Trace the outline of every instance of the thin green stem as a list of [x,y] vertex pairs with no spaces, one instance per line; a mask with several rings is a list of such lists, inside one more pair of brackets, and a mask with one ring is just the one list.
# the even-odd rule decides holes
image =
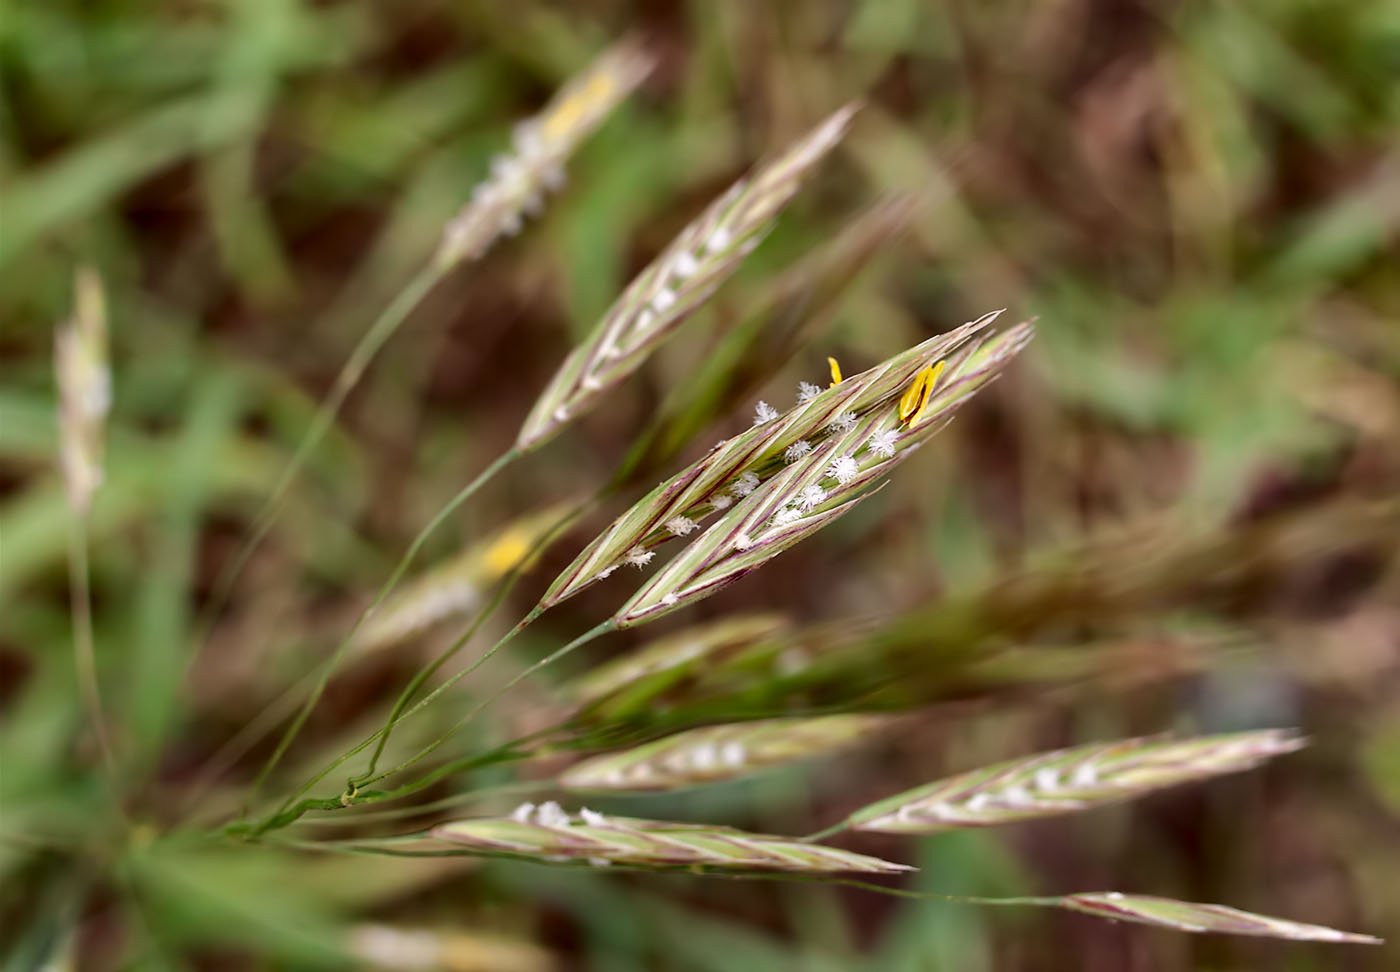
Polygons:
[[614,629],[615,625],[612,619],[608,619],[573,640],[543,659],[528,667],[509,680],[498,690],[472,708],[445,733],[396,767],[368,778],[365,782],[372,783],[403,771],[430,755],[475,718],[478,714],[505,694],[517,684],[583,645]]
[[[574,522],[594,506],[597,500],[588,500],[563,516],[544,534],[499,583],[491,600],[478,614],[471,625],[428,665],[418,672],[396,701],[387,721],[391,725],[423,684],[471,640],[484,622],[494,613],[539,554],[546,549]],[[380,737],[365,772],[349,781],[352,788],[366,784],[374,774],[390,735],[390,725]]]
[[[519,456],[519,452],[512,448],[500,456],[474,479],[459,491],[418,534],[372,602],[359,616],[349,632],[341,641],[326,663],[315,687],[254,781],[248,797],[248,804],[252,801],[302,728],[313,709],[321,697],[332,675],[353,643],[355,636],[363,625],[397,585],[430,535],[464,502],[478,489]],[[392,727],[392,722],[381,731],[388,732]]]
[[800,839],[804,842],[813,843],[821,842],[829,837],[842,832],[850,827],[851,822],[848,817],[828,827],[805,836]]
[[525,796],[552,789],[556,786],[553,780],[545,779],[532,781],[508,783],[474,789],[469,792],[455,793],[440,799],[417,805],[356,813],[352,815],[301,819],[299,825],[311,827],[329,825],[341,827],[383,822],[423,815],[447,809],[500,798]]
[[[463,678],[470,674],[540,615],[542,611],[536,607],[528,614],[477,661],[450,677],[417,703],[355,746],[340,755],[283,802],[270,820],[251,828],[252,833],[262,833],[275,827],[271,826],[272,821],[282,819],[293,804],[333,771],[377,741],[382,735],[423,709]],[[304,801],[302,807],[308,802],[325,803],[326,807],[306,807],[306,809],[333,808],[346,805],[339,798],[326,801]],[[276,826],[286,826],[284,822]]]
[[107,728],[96,663],[92,618],[87,545],[87,518],[76,511],[70,522],[69,539],[70,612],[72,620],[75,672],[81,696],[109,777],[115,780],[116,772],[115,756]]
[[429,291],[445,276],[447,269],[432,261],[419,270],[385,308],[356,345],[339,373],[331,390],[319,406],[307,431],[264,505],[247,540],[219,576],[205,612],[206,625],[211,624],[224,607],[236,581],[280,514],[283,500],[301,470],[329,430],[344,403],[377,353]]

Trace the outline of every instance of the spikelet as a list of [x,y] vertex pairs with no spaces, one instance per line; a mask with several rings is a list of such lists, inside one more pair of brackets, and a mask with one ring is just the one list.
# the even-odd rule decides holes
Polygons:
[[634,43],[623,42],[603,53],[585,72],[566,83],[539,114],[517,125],[513,134],[514,154],[495,156],[490,176],[475,188],[472,199],[447,225],[434,260],[439,266],[449,267],[462,261],[480,259],[500,237],[518,232],[525,217],[540,210],[547,193],[561,188],[565,180],[564,163],[577,147],[648,75],[653,60]]
[[1127,921],[1194,933],[1216,933],[1295,940],[1366,944],[1381,944],[1383,940],[1367,935],[1343,932],[1329,928],[1250,913],[1222,905],[1193,903],[1151,896],[1104,892],[1069,895],[1057,900],[1059,905],[1067,909],[1117,921]]
[[774,218],[799,191],[806,174],[842,139],[855,109],[851,105],[837,112],[785,152],[734,185],[691,224],[628,286],[583,344],[573,349],[537,402],[518,434],[516,446],[522,453],[542,445],[570,421],[594,405],[605,392],[628,378],[661,343],[726,280],[768,231]]
[[352,955],[376,968],[388,970],[450,972],[545,972],[556,967],[550,952],[526,941],[454,930],[405,929],[381,924],[362,924],[350,928],[346,947]]
[[718,621],[685,629],[652,642],[633,652],[593,668],[565,687],[565,694],[581,707],[591,707],[611,698],[625,706],[626,689],[643,681],[664,680],[667,684],[684,676],[715,656],[772,637],[787,627],[787,621],[779,614],[754,614],[727,617]]
[[[828,438],[802,458],[790,464],[713,523],[623,605],[610,621],[622,629],[648,622],[712,594],[754,570],[773,557],[842,516],[871,495],[871,488],[948,423],[950,412],[923,410],[915,421],[900,420],[898,386],[895,394],[860,417],[853,411],[840,412],[828,427]],[[799,409],[823,402],[854,381],[848,378]]]
[[626,751],[601,755],[576,764],[562,775],[559,782],[567,789],[639,792],[668,790],[736,779],[769,768],[835,752],[863,740],[889,725],[890,718],[872,715],[844,714],[809,718],[786,718],[712,726],[678,733]]
[[57,331],[55,337],[55,369],[59,398],[60,463],[70,506],[80,516],[87,515],[93,494],[103,481],[103,435],[105,420],[111,405],[111,377],[108,363],[106,305],[100,278],[91,268],[82,268],[75,275],[74,312]]
[[474,544],[459,554],[408,582],[371,615],[355,637],[354,649],[364,652],[397,644],[448,618],[471,611],[481,603],[484,593],[493,582],[523,563],[539,543],[571,508],[571,504],[560,504],[521,518],[483,542]]
[[1089,745],[1012,760],[919,787],[864,808],[848,818],[855,830],[905,833],[925,833],[958,828],[983,827],[1085,810],[1098,806],[1133,799],[1167,787],[1254,768],[1270,758],[1301,749],[1305,742],[1290,731],[1269,730],[1174,740],[1147,737]]
[[[789,458],[801,458],[787,450],[799,443],[810,444],[850,417],[859,417],[894,400],[922,370],[961,347],[1000,314],[998,310],[914,347],[861,374],[850,376],[777,417],[718,444],[706,455],[653,489],[591,542],[551,585],[541,602],[544,607],[559,603],[605,577],[633,550],[649,550],[671,539],[663,524],[679,515],[698,522],[747,495],[784,468]],[[923,416],[926,421],[947,415],[987,381],[1029,341],[1034,328],[1024,323],[990,339],[984,348],[953,359]]]
[[601,815],[584,808],[575,819],[551,801],[538,807],[524,803],[511,817],[462,820],[441,825],[429,831],[430,836],[480,852],[511,855],[552,863],[587,862],[596,866],[616,865],[655,869],[668,868],[732,873],[787,872],[815,874],[848,872],[889,873],[908,871],[915,868],[839,849],[778,836],[749,833],[722,826],[685,824]]

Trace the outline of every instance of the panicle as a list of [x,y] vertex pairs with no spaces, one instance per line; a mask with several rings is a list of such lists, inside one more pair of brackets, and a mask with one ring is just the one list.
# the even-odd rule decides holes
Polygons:
[[445,267],[482,257],[502,235],[515,235],[522,226],[524,217],[542,210],[545,195],[564,186],[564,164],[577,147],[641,83],[652,68],[652,58],[633,41],[624,41],[605,52],[584,72],[567,82],[539,114],[518,124],[513,133],[513,152],[494,157],[489,177],[475,188],[472,198],[447,225],[435,257],[437,264]]

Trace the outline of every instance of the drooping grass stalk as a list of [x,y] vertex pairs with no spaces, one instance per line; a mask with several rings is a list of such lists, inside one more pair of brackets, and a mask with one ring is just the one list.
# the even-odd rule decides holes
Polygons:
[[280,515],[283,501],[305,464],[327,434],[345,402],[378,352],[430,290],[445,276],[449,268],[428,264],[419,270],[387,305],[354,347],[327,395],[318,406],[309,427],[263,505],[250,533],[234,556],[222,570],[215,583],[206,611],[206,625],[214,620],[222,610],[238,578]]
[[[474,706],[446,732],[412,756],[392,769],[381,772],[363,781],[368,784],[402,772],[433,753],[469,723],[481,712],[522,681],[561,659],[578,648],[615,629],[614,621],[610,619],[601,623],[525,669],[513,677],[497,690]],[[467,675],[498,650],[494,648],[461,674]]]
[[322,668],[321,674],[306,701],[253,782],[248,798],[249,804],[254,799],[264,783],[301,730],[340,663],[353,644],[355,636],[365,622],[396,586],[428,538],[446,518],[504,467],[519,457],[519,453],[512,448],[499,457],[473,480],[460,490],[417,535],[371,603],[358,617],[349,632],[340,642]]
[[564,515],[537,542],[533,548],[498,586],[492,598],[460,636],[432,661],[417,672],[395,702],[364,773],[349,782],[352,787],[366,785],[373,776],[390,735],[392,726],[420,687],[468,643],[483,623],[495,612],[538,553],[546,549],[575,522],[596,505],[597,499],[586,501]]

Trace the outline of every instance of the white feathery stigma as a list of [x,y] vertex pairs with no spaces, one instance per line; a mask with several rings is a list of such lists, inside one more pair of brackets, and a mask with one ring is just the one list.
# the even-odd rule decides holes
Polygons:
[[627,563],[640,568],[647,564],[656,556],[654,551],[645,550],[640,547],[632,547],[624,556]]
[[719,511],[725,510],[732,505],[733,500],[730,496],[721,493],[716,495],[711,498],[710,503],[714,510]]
[[837,480],[838,483],[843,485],[847,483],[857,475],[859,471],[858,465],[852,456],[846,455],[837,458],[833,461],[827,471],[827,475]]
[[867,441],[867,445],[872,453],[882,458],[890,458],[894,455],[898,436],[897,430],[892,429],[885,429],[873,433]]
[[556,801],[547,801],[537,808],[535,817],[538,824],[548,827],[568,827],[571,823],[570,817]]
[[510,815],[510,819],[518,823],[525,824],[530,823],[532,815],[535,809],[535,805],[531,802],[524,802],[515,808]]
[[711,254],[717,254],[730,246],[733,238],[729,229],[723,226],[717,226],[705,242],[705,250]]
[[699,263],[691,253],[685,250],[681,250],[674,257],[671,264],[671,272],[679,279],[685,279],[694,275],[699,270]]
[[755,426],[763,425],[777,418],[780,413],[772,406],[765,401],[759,401],[756,406],[753,424]]
[[607,826],[608,822],[604,814],[594,811],[586,807],[582,807],[579,812],[579,815],[586,825],[590,826],[599,827]]
[[741,552],[747,550],[753,546],[754,541],[746,534],[740,534],[733,539],[733,545],[734,549]]
[[677,298],[676,293],[668,287],[663,287],[654,294],[651,300],[651,306],[659,313],[663,313],[670,309],[676,302]]
[[814,483],[803,488],[798,496],[798,504],[803,511],[809,511],[825,502],[827,498],[826,492],[818,485]]
[[806,440],[798,440],[787,447],[783,453],[783,458],[785,462],[790,463],[796,462],[810,453],[812,449],[811,443]]
[[800,381],[798,387],[798,391],[796,400],[798,405],[806,404],[814,399],[820,394],[822,390],[820,386],[806,381]]
[[729,492],[737,498],[743,498],[753,493],[760,483],[759,477],[754,472],[746,472],[731,484]]
[[775,527],[784,527],[801,518],[802,512],[794,506],[785,506],[776,513],[773,518],[773,523]]
[[838,414],[826,428],[827,432],[844,432],[853,427],[857,420],[857,416],[853,412],[848,411]]
[[686,536],[698,528],[699,524],[694,520],[684,516],[676,516],[666,521],[664,525],[674,536]]

